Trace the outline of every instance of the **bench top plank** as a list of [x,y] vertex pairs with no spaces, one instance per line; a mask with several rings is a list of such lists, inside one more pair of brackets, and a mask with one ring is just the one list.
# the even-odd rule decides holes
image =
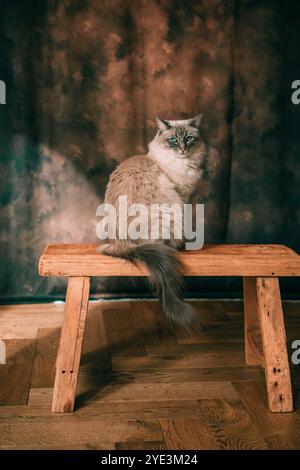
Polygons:
[[[274,245],[270,244],[260,245],[218,244],[220,245],[205,245],[201,250],[180,252],[179,256],[184,268],[183,274],[188,276],[300,276],[300,256],[294,251],[284,245]],[[104,255],[96,251],[99,244],[51,244],[47,245],[39,261],[39,274],[43,276],[148,276],[148,271],[143,264],[136,266],[125,260]]]

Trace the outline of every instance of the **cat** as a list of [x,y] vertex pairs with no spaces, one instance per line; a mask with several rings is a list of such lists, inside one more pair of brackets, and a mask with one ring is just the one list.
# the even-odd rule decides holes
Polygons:
[[[193,118],[182,120],[164,120],[157,117],[157,132],[154,138],[149,144],[148,154],[130,157],[121,163],[111,175],[105,193],[105,203],[113,205],[117,212],[117,220],[119,220],[118,205],[119,196],[127,196],[128,204],[143,204],[148,207],[154,204],[166,204],[170,206],[174,204],[181,209],[188,202],[203,174],[203,165],[206,155],[206,147],[201,134],[202,113]],[[137,239],[129,238],[125,240],[119,237],[122,226],[117,228],[116,239],[110,239],[108,243],[99,247],[99,251],[107,255],[123,258],[135,263],[144,262],[149,270],[151,286],[160,299],[165,317],[169,324],[174,327],[182,327],[189,331],[195,327],[200,327],[198,318],[191,307],[182,298],[183,278],[181,274],[181,266],[176,252],[184,246],[184,237],[183,230],[179,238],[174,236],[174,224],[175,213],[170,213],[171,224],[169,239],[145,239],[141,237]],[[165,220],[161,212],[152,223],[163,226]],[[150,219],[148,214],[143,222],[148,225]]]

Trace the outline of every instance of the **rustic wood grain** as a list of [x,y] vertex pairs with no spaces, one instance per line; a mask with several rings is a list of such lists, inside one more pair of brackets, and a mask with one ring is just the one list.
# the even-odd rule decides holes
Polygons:
[[73,278],[69,278],[67,294],[65,310],[59,349],[56,365],[56,372],[53,395],[52,411],[59,412],[73,411],[74,406],[77,382],[85,322],[88,306],[90,286],[90,278],[80,277]]
[[43,328],[54,328],[61,327],[63,316],[64,303],[54,304],[53,302],[48,304],[34,304],[22,305],[22,315],[20,315],[20,305],[0,305],[0,325],[1,339],[25,339],[36,338],[38,329]]
[[[294,251],[283,245],[206,245],[201,250],[189,252],[182,251],[178,255],[182,263],[183,275],[196,276],[207,275],[228,276],[243,276],[245,305],[245,328],[244,333],[246,362],[250,365],[262,365],[265,369],[269,404],[271,411],[292,411],[292,395],[285,339],[283,316],[277,275],[294,276],[300,274],[300,258]],[[146,266],[142,264],[136,265],[125,260],[107,256],[99,253],[97,244],[63,244],[47,246],[39,261],[39,271],[40,275],[69,276],[68,295],[58,358],[52,409],[58,411],[72,411],[74,406],[79,361],[87,307],[91,276],[139,276],[148,274]],[[112,326],[109,330],[111,354],[114,360],[120,354],[122,362],[124,352],[131,357],[134,350],[136,356],[148,358],[138,329],[129,327],[115,330]],[[198,313],[200,320],[206,327],[224,320],[224,311],[218,310],[218,316],[212,320],[213,316],[207,307],[201,312],[198,305]],[[176,332],[176,339],[179,343],[194,342],[193,336]],[[73,302],[79,312],[74,320],[75,331],[71,329],[71,313]],[[84,291],[85,282],[87,287],[87,294],[84,299],[85,307],[81,308],[82,299],[76,290]],[[276,357],[272,364],[271,355],[272,347],[277,347]],[[197,332],[198,342],[203,341],[203,332]],[[259,328],[261,331],[262,347],[257,339]],[[75,362],[68,355],[68,349],[74,352]],[[232,340],[227,330],[224,338]],[[199,367],[199,363],[191,361],[194,367]],[[214,341],[213,332],[209,342]],[[115,361],[112,369],[118,368]],[[175,339],[169,334],[171,343]],[[278,320],[278,328],[273,324]],[[222,357],[218,364],[222,364]],[[276,380],[272,381],[276,373]]]
[[[258,366],[247,367],[244,362],[244,352],[241,301],[217,301],[193,302],[199,315],[204,312],[205,328],[200,339],[189,337],[183,344],[166,328],[162,328],[160,305],[153,301],[90,302],[85,331],[82,359],[78,380],[76,410],[72,413],[51,413],[53,389],[48,381],[53,369],[53,354],[50,346],[53,332],[60,327],[62,318],[62,305],[51,304],[39,305],[20,305],[5,311],[5,323],[8,327],[10,311],[13,317],[7,330],[14,337],[14,323],[20,336],[22,325],[28,325],[32,319],[31,331],[36,331],[34,339],[24,341],[8,339],[10,370],[1,376],[0,388],[11,401],[0,407],[0,449],[95,449],[144,450],[199,449],[300,449],[300,422],[299,403],[295,401],[296,413],[271,413],[268,407],[264,371]],[[287,336],[300,337],[300,302],[286,302],[284,311],[291,312],[287,324]],[[144,348],[144,356],[136,355],[136,351],[128,346],[130,328],[134,339],[137,331]],[[128,331],[124,347],[123,336],[116,333],[118,329]],[[110,368],[111,358],[110,348],[115,353],[112,361],[115,371]],[[28,345],[33,356],[28,362]],[[294,379],[298,368],[294,365]],[[145,323],[143,319],[144,304],[145,308]],[[101,354],[106,350],[106,358]]]
[[278,279],[258,277],[257,282],[258,312],[260,321],[265,367],[267,389],[269,406],[272,411],[288,412],[293,410],[293,405],[290,372],[286,344],[286,338],[280,292]]
[[167,449],[166,445],[164,441],[155,441],[151,442],[144,441],[140,442],[132,441],[126,441],[124,442],[117,442],[115,446],[116,451],[117,450],[165,450]]
[[236,393],[230,382],[209,382],[170,383],[130,383],[112,384],[104,385],[89,399],[97,401],[105,401],[113,403],[118,402],[128,402],[132,401],[134,396],[134,401],[147,401],[182,400],[193,400],[211,397],[216,398],[220,396],[228,398],[232,398],[236,397]]
[[[300,257],[290,249],[281,245],[208,245],[197,251],[182,251],[179,256],[183,265],[183,274],[191,276],[300,276]],[[144,276],[149,274],[144,264],[137,266],[125,260],[103,255],[97,251],[98,244],[67,244],[55,245],[47,245],[39,263],[39,274],[45,276]]]
[[200,301],[193,301],[193,305],[198,316],[200,320],[204,327],[215,325],[219,325],[220,323],[224,324],[229,318],[226,313],[219,304],[213,301],[207,300],[202,300]]
[[248,365],[258,365],[262,363],[262,356],[257,354],[257,348],[255,347],[255,343],[253,343],[253,334],[259,334],[260,328],[259,318],[258,311],[258,304],[256,284],[256,277],[243,277],[244,306],[244,330],[245,352],[245,360]]
[[27,403],[30,387],[30,381],[35,348],[35,340],[28,339],[20,340],[11,339],[6,341],[6,364],[0,364],[0,405],[22,405]]
[[[300,442],[299,438],[300,426],[300,419],[296,413],[272,413],[268,411],[268,407],[264,384],[260,382],[247,382],[247,384],[243,383],[233,383],[238,395],[266,442],[267,442],[270,449],[283,449],[291,447],[300,449]],[[287,442],[290,444],[286,447]]]
[[243,342],[223,342],[222,339],[215,337],[215,341],[211,342],[197,342],[197,338],[194,343],[188,342],[180,344],[174,340],[170,341],[169,337],[165,337],[160,339],[149,339],[144,340],[145,350],[149,356],[167,356],[171,357],[176,356],[182,356],[193,355],[201,353],[205,354],[210,353],[216,353],[214,354],[225,352],[226,354],[235,353],[243,354]]
[[207,423],[220,449],[250,450],[257,449],[255,450],[269,449],[266,441],[262,438],[258,429],[245,408],[239,400],[227,400],[221,399],[213,400],[209,400],[200,400],[199,404],[203,417]]
[[55,365],[59,343],[60,333],[60,329],[47,328],[43,328],[38,330],[36,342],[35,352],[31,380],[31,387],[53,387],[55,375]]
[[72,444],[68,443],[64,444],[57,443],[49,445],[43,443],[39,444],[34,444],[34,443],[27,445],[28,444],[2,445],[0,443],[0,450],[34,450],[38,451],[42,450],[51,451],[55,450],[58,451],[69,450],[67,451],[74,450],[115,450],[115,444],[110,442],[102,441],[91,441],[87,443],[78,443]]
[[161,369],[157,368],[148,370],[142,369],[114,371],[110,372],[106,371],[104,375],[100,370],[80,370],[78,382],[78,388],[82,390],[91,386],[99,388],[104,384],[147,383],[170,383],[174,384],[184,382],[214,382],[218,381],[223,382],[238,381],[238,382],[255,380],[264,382],[265,378],[262,370],[258,367],[245,367],[209,368],[191,368]]
[[175,334],[178,344],[195,344],[200,343],[213,344],[220,343],[220,342],[233,344],[234,343],[244,343],[244,327],[243,323],[242,318],[238,320],[233,320],[229,322],[211,323],[208,328],[206,327],[201,331],[194,332],[182,334],[183,333],[178,334],[175,330]]
[[141,441],[159,441],[163,440],[160,426],[158,420],[133,421],[112,421],[102,420],[98,418],[98,420],[86,420],[82,419],[71,422],[48,422],[48,424],[41,422],[31,422],[30,420],[15,424],[11,423],[0,423],[0,441],[2,446],[17,446],[21,449],[25,446],[33,446],[42,447],[46,446],[59,447],[64,443],[64,448],[77,445],[79,447],[88,443],[90,447],[95,449],[102,448],[105,443],[117,442],[130,440]]
[[90,303],[87,315],[83,341],[80,368],[81,371],[90,369],[100,371],[107,370],[111,370],[111,361],[108,346],[107,333],[105,327],[103,315],[103,304],[94,304]]
[[219,447],[214,438],[206,422],[200,417],[180,417],[173,419],[168,419],[164,418],[160,419],[160,423],[167,448],[167,449],[178,450],[209,450],[218,449]]
[[119,356],[145,356],[145,349],[144,345],[142,341],[142,337],[139,335],[137,330],[130,328],[124,329],[116,329],[107,331],[107,335],[109,343],[109,350],[112,358]]
[[244,365],[244,352],[236,352],[224,351],[222,352],[216,352],[175,356],[161,355],[163,356],[136,356],[138,357],[126,356],[121,357],[117,356],[112,358],[112,369],[117,371],[120,370],[125,370],[140,369],[146,370],[159,368],[164,369],[191,368],[205,367],[218,368],[223,368],[231,364],[231,367],[238,367]]

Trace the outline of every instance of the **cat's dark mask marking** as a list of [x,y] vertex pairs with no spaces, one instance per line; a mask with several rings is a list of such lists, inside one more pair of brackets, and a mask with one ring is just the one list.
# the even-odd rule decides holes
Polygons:
[[172,121],[166,120],[156,117],[156,123],[157,121],[159,139],[161,146],[165,149],[170,149],[179,154],[187,154],[198,144],[201,137],[199,129],[202,121],[202,114],[196,115],[196,117],[185,120],[177,121]]

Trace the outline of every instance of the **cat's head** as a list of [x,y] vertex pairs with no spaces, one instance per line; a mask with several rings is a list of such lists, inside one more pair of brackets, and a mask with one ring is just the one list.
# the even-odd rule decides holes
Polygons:
[[196,150],[201,148],[203,144],[200,129],[202,118],[202,114],[196,115],[196,117],[184,120],[178,120],[174,121],[170,120],[164,120],[156,117],[158,132],[155,139],[156,141],[162,149],[170,151],[178,158],[188,158]]

